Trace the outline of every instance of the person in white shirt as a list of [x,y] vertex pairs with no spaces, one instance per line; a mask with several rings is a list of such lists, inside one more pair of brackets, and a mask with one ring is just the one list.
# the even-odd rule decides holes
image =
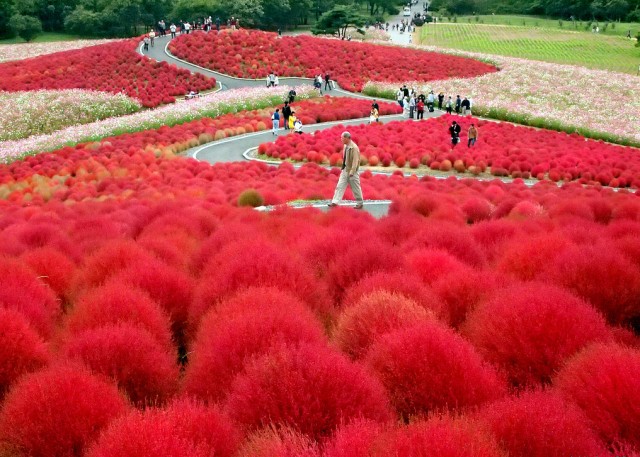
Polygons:
[[170,26],[171,36],[173,38],[177,37],[176,36],[176,32],[177,28],[176,28],[175,24],[172,23]]

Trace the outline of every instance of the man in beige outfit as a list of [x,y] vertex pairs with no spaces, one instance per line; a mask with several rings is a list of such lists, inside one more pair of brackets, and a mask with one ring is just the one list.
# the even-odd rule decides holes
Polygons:
[[357,202],[355,208],[360,210],[363,206],[363,199],[358,171],[360,164],[360,152],[358,146],[352,141],[350,133],[346,131],[341,135],[341,139],[344,145],[343,152],[343,162],[342,169],[335,191],[332,201],[328,206],[335,207],[341,201],[348,183]]

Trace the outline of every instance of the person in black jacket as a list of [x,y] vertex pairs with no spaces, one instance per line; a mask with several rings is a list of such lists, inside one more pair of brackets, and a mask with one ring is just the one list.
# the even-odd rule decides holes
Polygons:
[[461,101],[462,115],[472,114],[471,113],[471,111],[470,102],[466,97]]
[[460,140],[459,136],[461,131],[461,128],[459,124],[455,121],[454,120],[449,128],[449,132],[451,136],[452,148],[453,148],[458,144]]
[[444,93],[442,92],[440,92],[438,96],[438,107],[441,111],[442,110],[445,97]]
[[461,112],[461,103],[462,101],[459,94],[458,94],[455,103],[455,111],[458,116]]
[[286,100],[284,103],[284,108],[283,106],[282,112],[284,120],[284,128],[288,130],[289,128],[289,118],[292,112],[291,107],[290,107],[288,102]]

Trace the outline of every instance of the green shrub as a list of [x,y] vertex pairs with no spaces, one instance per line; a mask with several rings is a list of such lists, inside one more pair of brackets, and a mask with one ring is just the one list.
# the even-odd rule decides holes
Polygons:
[[42,23],[37,17],[15,14],[9,19],[9,25],[12,31],[27,42],[31,41],[38,35],[42,33]]
[[246,189],[239,195],[238,200],[238,206],[243,207],[258,207],[264,205],[264,200],[261,194],[255,189]]

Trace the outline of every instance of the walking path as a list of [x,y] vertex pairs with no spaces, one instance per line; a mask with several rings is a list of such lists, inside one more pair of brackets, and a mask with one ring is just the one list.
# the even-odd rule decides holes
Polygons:
[[[212,164],[224,162],[231,162],[247,160],[253,160],[250,155],[245,153],[263,143],[274,140],[271,130],[251,133],[213,142],[187,151],[187,155],[197,160],[205,161]],[[266,85],[265,79],[257,80],[238,78],[227,75],[198,66],[171,55],[167,47],[171,39],[169,35],[163,37],[156,37],[154,46],[145,52],[140,48],[140,53],[158,61],[164,61],[195,73],[199,73],[209,77],[214,77],[220,84],[222,90],[235,89],[246,87],[262,87]],[[365,124],[369,122],[369,118],[351,120],[307,125],[302,129],[306,133],[311,133],[341,124],[347,126]],[[387,214],[391,201],[365,201],[364,210],[376,217],[381,217]],[[323,92],[332,96],[357,98],[374,100],[368,96],[343,90],[337,86],[334,90]],[[308,78],[292,77],[279,77],[281,84],[296,86],[312,84],[312,80]],[[408,43],[410,34],[389,31],[393,42],[402,43]],[[380,121],[384,123],[396,120],[407,119],[400,115],[380,116]],[[311,206],[323,209],[327,209],[326,201],[302,206]],[[425,117],[436,117],[442,115],[442,111],[437,110],[433,113],[425,112]],[[400,22],[403,16],[399,16],[393,23]],[[353,206],[348,202],[344,206]],[[282,133],[289,132],[282,129]]]

